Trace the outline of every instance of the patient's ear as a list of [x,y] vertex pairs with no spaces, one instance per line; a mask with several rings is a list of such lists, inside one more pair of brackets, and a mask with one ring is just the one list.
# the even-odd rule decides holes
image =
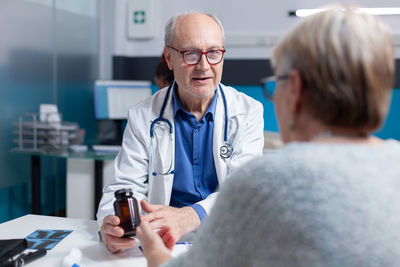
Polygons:
[[297,113],[303,108],[304,104],[305,94],[305,90],[303,80],[299,71],[295,69],[294,69],[290,72],[289,79],[289,88],[290,92],[289,96],[291,104],[293,107],[295,113]]

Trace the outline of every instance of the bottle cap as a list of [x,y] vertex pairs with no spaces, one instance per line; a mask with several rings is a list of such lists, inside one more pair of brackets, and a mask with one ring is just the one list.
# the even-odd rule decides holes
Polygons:
[[63,258],[62,262],[61,263],[61,267],[79,267],[79,262],[80,262],[82,257],[82,253],[80,249],[76,248],[72,248],[69,254]]
[[133,193],[131,189],[120,189],[118,190],[114,193],[115,197],[115,198],[127,196],[133,196]]

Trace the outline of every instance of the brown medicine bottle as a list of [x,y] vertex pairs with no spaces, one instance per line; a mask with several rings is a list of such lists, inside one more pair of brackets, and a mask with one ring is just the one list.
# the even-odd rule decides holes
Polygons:
[[116,199],[114,203],[114,207],[115,215],[120,218],[120,227],[124,229],[125,233],[123,237],[128,237],[136,235],[136,227],[140,225],[140,218],[137,200],[133,196],[133,192],[129,189],[120,189],[115,192],[115,197]]

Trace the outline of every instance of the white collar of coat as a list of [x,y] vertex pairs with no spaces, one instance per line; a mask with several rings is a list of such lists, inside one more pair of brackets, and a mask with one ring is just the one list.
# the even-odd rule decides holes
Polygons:
[[[240,101],[238,98],[239,94],[242,94],[232,87],[220,84],[225,95],[227,103],[228,114],[228,118],[235,116],[239,114],[242,114],[247,112],[246,108],[242,105],[234,103],[231,103],[235,101],[235,100]],[[168,89],[168,87],[159,90],[155,95],[153,101],[153,119],[158,118],[160,113],[161,107]],[[172,91],[168,96],[167,105],[166,105],[163,117],[173,122],[173,118]],[[218,96],[216,111],[219,115],[221,111],[224,115],[224,105],[222,95],[220,92]]]

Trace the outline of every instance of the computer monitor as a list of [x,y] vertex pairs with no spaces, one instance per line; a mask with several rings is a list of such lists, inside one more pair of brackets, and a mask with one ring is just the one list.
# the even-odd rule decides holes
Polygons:
[[102,80],[96,80],[94,84],[95,115],[96,119],[106,119],[117,120],[126,119],[127,117],[128,110],[152,94],[152,85],[151,81],[140,81]]

